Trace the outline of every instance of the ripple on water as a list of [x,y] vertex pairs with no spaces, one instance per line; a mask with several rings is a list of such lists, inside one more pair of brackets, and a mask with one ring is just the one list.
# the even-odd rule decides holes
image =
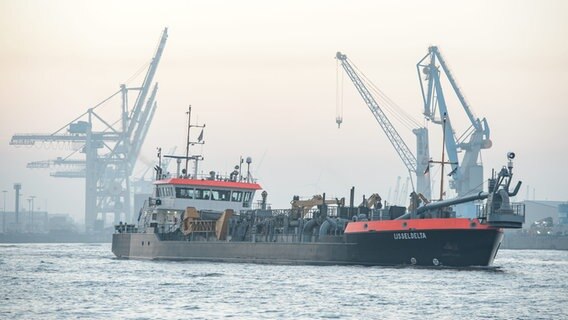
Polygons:
[[524,251],[502,250],[497,257],[494,268],[420,268],[340,266],[319,267],[315,266],[274,266],[266,265],[124,260],[114,259],[109,244],[87,245],[47,245],[0,245],[0,274],[0,318],[38,319],[51,318],[110,318],[133,319],[178,318],[207,319],[216,318],[307,319],[380,318],[389,319],[412,318],[449,318],[567,319],[568,315],[565,299],[568,286],[565,276],[568,272],[568,251]]

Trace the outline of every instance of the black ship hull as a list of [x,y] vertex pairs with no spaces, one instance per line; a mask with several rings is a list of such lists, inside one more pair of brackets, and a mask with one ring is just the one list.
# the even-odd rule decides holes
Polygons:
[[329,242],[256,242],[160,240],[156,233],[118,233],[113,235],[112,251],[118,258],[164,260],[190,260],[281,264],[344,265],[406,265],[462,267],[467,266],[491,266],[499,247],[503,236],[501,229],[466,230],[456,229],[447,230],[424,230],[413,232],[408,230],[373,232],[350,233]]
[[465,266],[490,266],[493,262],[503,237],[503,232],[499,229],[471,230],[428,230],[412,232],[404,231],[366,232],[346,234],[346,241],[357,243],[356,250],[356,256],[362,258],[367,264],[386,265],[396,265],[413,264],[425,266],[439,265],[460,267]]

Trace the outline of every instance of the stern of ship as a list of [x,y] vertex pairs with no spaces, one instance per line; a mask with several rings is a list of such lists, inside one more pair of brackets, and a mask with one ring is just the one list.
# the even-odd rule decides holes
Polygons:
[[131,233],[114,233],[112,237],[112,251],[117,258],[128,258],[130,255],[130,251]]

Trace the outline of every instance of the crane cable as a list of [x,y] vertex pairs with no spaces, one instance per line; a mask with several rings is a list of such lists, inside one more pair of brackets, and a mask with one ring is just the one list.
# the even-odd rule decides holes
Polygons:
[[344,89],[343,91],[344,85],[344,74],[345,73],[341,72],[341,83],[340,85],[339,72],[339,60],[336,60],[336,122],[338,125],[338,129],[343,121],[343,96]]
[[350,60],[350,62],[353,67],[357,72],[370,90],[375,94],[375,98],[381,103],[381,107],[387,110],[391,116],[399,121],[403,125],[410,130],[422,126],[418,121],[407,112],[399,106],[383,92]]
[[135,79],[145,70],[148,68],[152,61],[148,61],[144,63],[143,63],[139,69],[135,72],[126,80],[124,84],[129,84]]

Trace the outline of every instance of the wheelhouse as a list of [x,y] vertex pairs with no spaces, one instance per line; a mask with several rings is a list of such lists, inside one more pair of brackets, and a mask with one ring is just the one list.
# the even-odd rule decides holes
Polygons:
[[256,183],[216,180],[205,180],[182,178],[171,178],[169,179],[159,180],[155,182],[154,195],[155,199],[160,199],[161,206],[171,209],[184,210],[188,207],[194,207],[200,210],[217,211],[223,211],[227,209],[231,209],[237,212],[251,208],[255,192],[261,189],[260,185]]

